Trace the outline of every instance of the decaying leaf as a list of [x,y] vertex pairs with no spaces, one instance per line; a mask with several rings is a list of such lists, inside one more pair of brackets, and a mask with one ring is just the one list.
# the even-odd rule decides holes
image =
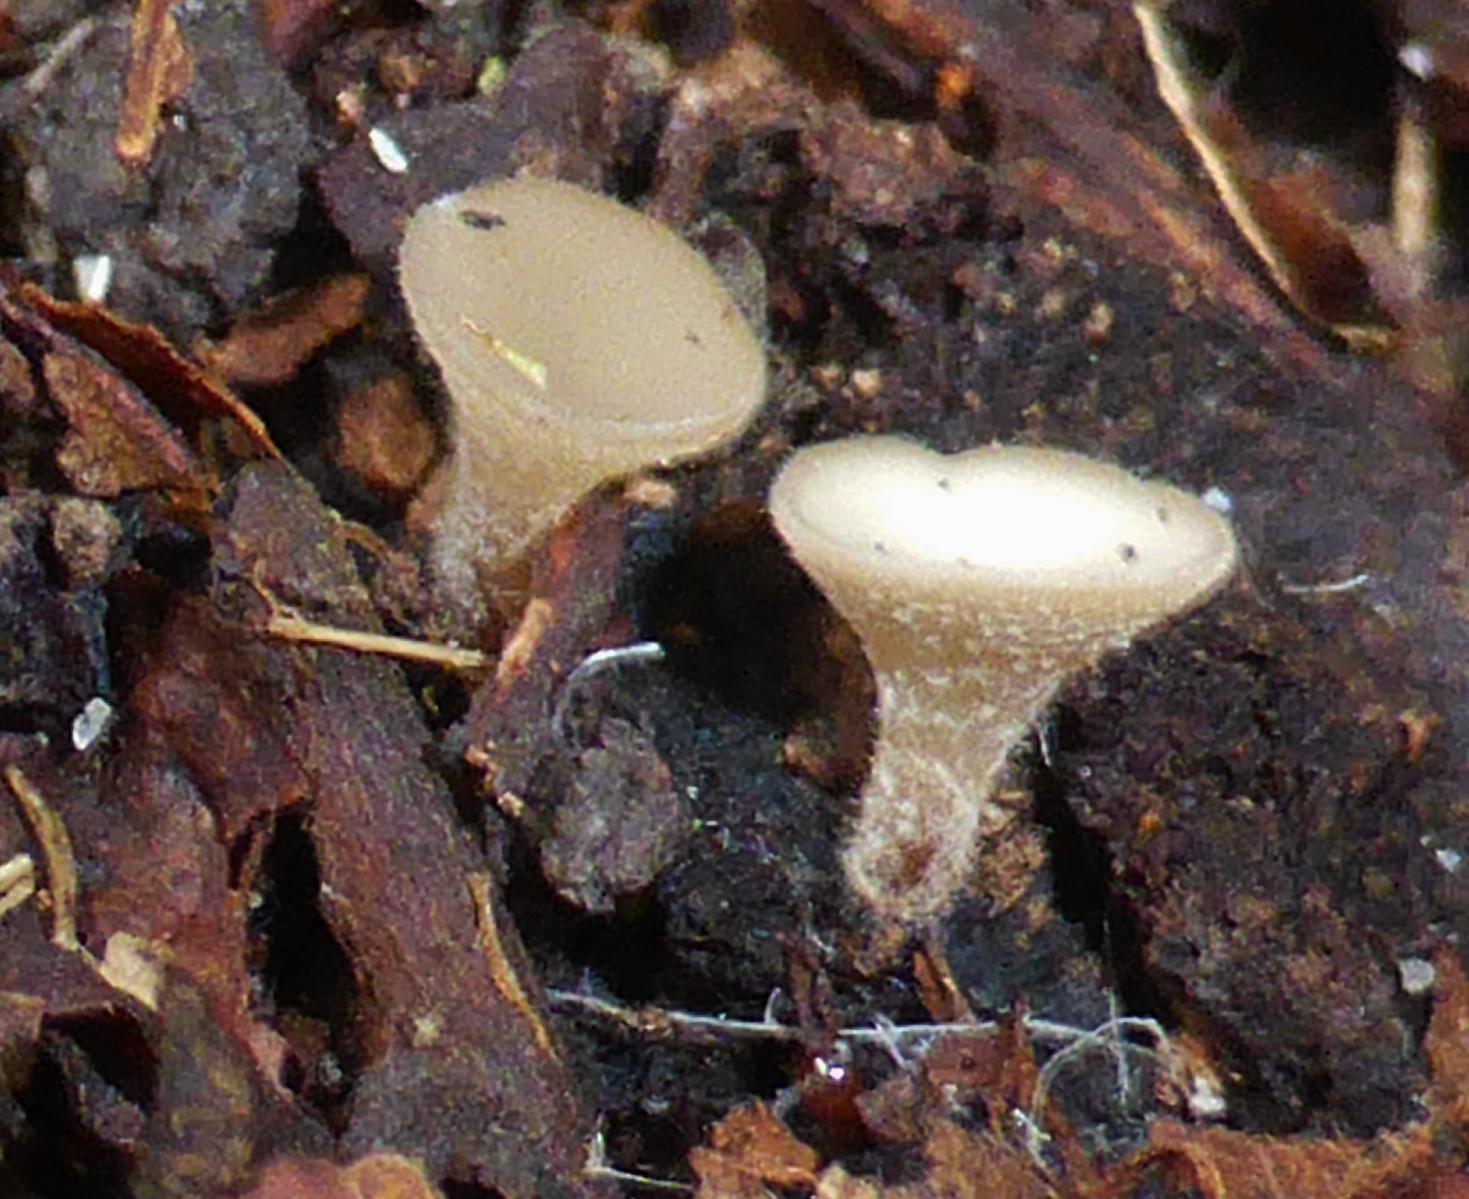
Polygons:
[[80,494],[110,498],[129,490],[169,490],[189,496],[205,489],[207,481],[201,467],[176,431],[165,425],[147,399],[102,364],[80,351],[55,350],[44,357],[42,367],[50,398],[64,412],[71,427],[57,460]]
[[15,297],[56,329],[94,351],[152,401],[198,450],[204,448],[203,423],[210,417],[224,418],[237,436],[239,457],[243,459],[259,456],[278,458],[280,454],[258,416],[181,354],[156,329],[127,322],[99,305],[60,302],[32,285],[22,283],[15,286]]

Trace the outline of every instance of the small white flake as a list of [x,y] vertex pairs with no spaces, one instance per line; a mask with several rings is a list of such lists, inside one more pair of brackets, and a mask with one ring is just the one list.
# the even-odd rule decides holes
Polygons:
[[114,711],[110,704],[100,697],[93,697],[84,707],[74,720],[72,727],[72,738],[75,749],[79,752],[85,752],[105,734],[113,719]]
[[368,141],[373,152],[384,169],[393,174],[405,174],[409,169],[409,160],[406,154],[392,137],[381,128],[373,127],[368,132]]
[[107,254],[81,254],[74,259],[72,264],[75,287],[80,298],[86,301],[99,304],[105,301],[111,282],[113,270],[113,257]]
[[1224,1118],[1228,1113],[1227,1099],[1214,1080],[1202,1074],[1198,1074],[1193,1077],[1186,1101],[1190,1114],[1197,1120],[1218,1120]]
[[1231,496],[1224,490],[1216,486],[1211,486],[1201,495],[1202,502],[1216,512],[1222,515],[1229,515],[1233,509],[1233,502]]
[[1403,958],[1397,962],[1402,988],[1405,994],[1414,996],[1424,994],[1432,989],[1436,981],[1436,969],[1431,961],[1421,958]]
[[1398,55],[1399,62],[1408,71],[1421,80],[1430,80],[1436,72],[1434,56],[1431,49],[1421,43],[1411,42],[1401,48]]
[[1462,864],[1463,856],[1459,851],[1451,848],[1443,848],[1435,851],[1435,857],[1442,868],[1451,873],[1456,873]]

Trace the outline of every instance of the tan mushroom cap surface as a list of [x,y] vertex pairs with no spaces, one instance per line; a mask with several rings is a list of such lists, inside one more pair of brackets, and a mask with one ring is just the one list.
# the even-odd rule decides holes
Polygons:
[[1201,500],[1168,484],[1146,482],[1115,466],[1061,450],[991,446],[946,457],[900,437],[858,437],[811,447],[793,456],[771,491],[771,509],[776,525],[803,566],[829,591],[839,608],[951,608],[982,626],[1043,643],[1056,637],[1129,635],[1190,605],[1222,583],[1234,569],[1238,551],[1230,523]]
[[702,454],[743,432],[763,402],[767,380],[764,349],[705,259],[669,228],[616,201],[570,184],[526,178],[493,181],[435,201],[413,214],[398,258],[400,286],[417,333],[438,365],[452,401],[452,460],[446,525],[480,524],[491,556],[516,554],[588,491],[610,478]]

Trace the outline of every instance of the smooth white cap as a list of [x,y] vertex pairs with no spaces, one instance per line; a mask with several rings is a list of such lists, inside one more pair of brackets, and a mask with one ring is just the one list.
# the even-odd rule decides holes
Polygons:
[[946,457],[900,437],[860,437],[809,447],[792,456],[771,488],[770,507],[774,523],[795,556],[863,635],[859,612],[931,613],[942,623],[956,622],[1041,647],[1058,642],[1121,640],[1200,601],[1230,577],[1238,556],[1230,522],[1198,498],[1168,484],[1142,481],[1118,467],[1062,450],[990,446]]

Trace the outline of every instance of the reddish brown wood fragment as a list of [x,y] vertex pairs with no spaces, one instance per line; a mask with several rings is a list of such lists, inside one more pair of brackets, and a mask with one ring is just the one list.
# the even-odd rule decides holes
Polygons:
[[312,286],[274,298],[236,323],[223,340],[199,351],[203,364],[229,384],[267,386],[288,382],[318,350],[335,338],[360,324],[371,283],[365,274],[347,274],[328,278]]
[[1346,385],[1346,371],[1326,347],[1300,329],[1297,321],[1226,238],[1183,176],[1137,132],[1140,118],[1114,94],[1086,88],[1065,76],[1056,78],[1048,49],[1028,22],[1018,20],[1001,24],[974,22],[966,46],[979,76],[993,93],[1003,135],[996,146],[995,177],[1022,218],[1054,206],[1068,222],[1118,243],[1119,255],[1185,273],[1219,309],[1234,312],[1256,327],[1274,353],[1295,360],[1321,379]]
[[308,787],[303,771],[290,750],[289,726],[280,701],[281,679],[288,674],[286,654],[249,640],[243,640],[203,602],[182,600],[173,606],[132,695],[133,712],[177,755],[217,822],[217,837],[229,844],[252,823],[307,794]]
[[89,354],[59,346],[42,357],[42,372],[51,401],[63,412],[70,426],[57,457],[58,464],[81,495],[110,498],[131,490],[165,490],[181,498],[197,497],[214,485],[212,478],[175,429],[171,429],[144,395]]
[[292,1157],[279,1159],[269,1164],[245,1199],[441,1199],[441,1193],[424,1175],[421,1165],[395,1154],[375,1152],[343,1167],[321,1159]]
[[[424,1159],[435,1176],[460,1165],[510,1199],[527,1199],[550,1188],[577,1195],[588,1128],[577,1112],[574,1086],[535,1010],[537,998],[521,947],[485,874],[494,867],[456,824],[448,789],[424,762],[428,733],[396,664],[344,651],[293,649],[285,677],[253,687],[258,703],[289,706],[289,754],[303,765],[309,781],[310,836],[320,865],[322,917],[348,953],[362,992],[360,1031],[367,1059],[354,1089],[351,1118],[340,1143],[347,1152],[387,1146]],[[309,596],[340,625],[375,626],[372,605],[351,561],[342,525],[304,484],[283,468],[260,465],[241,474],[217,549],[220,558],[273,593],[304,607]],[[484,940],[491,928],[496,940],[493,961]],[[214,684],[223,693],[231,686],[227,674]]]
[[254,6],[259,16],[267,50],[277,63],[289,67],[299,62],[318,47],[333,31],[338,24],[340,5],[336,0],[255,0]]
[[436,450],[435,431],[415,400],[413,386],[407,375],[396,371],[347,394],[338,412],[336,458],[339,465],[357,475],[367,487],[385,499],[399,499],[411,492],[425,475]]
[[115,146],[118,157],[128,167],[142,166],[149,161],[161,132],[161,120],[164,107],[184,94],[192,82],[193,58],[182,37],[171,11],[173,0],[138,0],[130,27],[128,63]]
[[1283,292],[1307,317],[1328,327],[1355,349],[1376,353],[1393,347],[1397,330],[1372,293],[1368,268],[1357,253],[1348,224],[1333,212],[1331,181],[1320,168],[1274,170],[1264,147],[1208,80],[1195,77],[1184,45],[1170,25],[1164,8],[1149,2],[1135,9],[1161,94],[1196,151],[1230,215]]
[[796,1139],[766,1105],[758,1101],[732,1111],[710,1132],[710,1146],[692,1149],[689,1162],[701,1181],[697,1194],[703,1199],[762,1199],[768,1188],[813,1187],[819,1158],[814,1150]]
[[516,629],[508,639],[496,675],[478,690],[465,724],[473,759],[488,771],[500,796],[523,795],[537,761],[562,735],[550,720],[550,703],[563,678],[589,649],[604,627],[610,612],[614,577],[620,561],[625,514],[622,509],[593,498],[555,532],[545,552],[536,558],[531,598]]
[[1469,1128],[1469,983],[1457,954],[1451,949],[1445,949],[1434,958],[1436,1001],[1423,1048],[1431,1067],[1432,1083],[1429,1093],[1429,1105],[1435,1121],[1452,1125],[1462,1132]]
[[191,362],[181,356],[155,328],[128,323],[97,305],[60,302],[31,284],[19,283],[14,286],[14,298],[33,309],[58,330],[94,350],[152,400],[170,421],[182,428],[196,447],[201,444],[201,424],[207,415],[228,418],[241,432],[239,456],[245,458],[261,455],[278,458],[280,454],[258,416]]
[[1422,1170],[1426,1139],[1398,1134],[1367,1141],[1308,1137],[1269,1137],[1220,1128],[1193,1127],[1171,1120],[1155,1120],[1149,1129],[1149,1147],[1129,1164],[1139,1179],[1159,1171],[1168,1186],[1192,1188],[1206,1199],[1365,1199],[1385,1193],[1388,1182]]

